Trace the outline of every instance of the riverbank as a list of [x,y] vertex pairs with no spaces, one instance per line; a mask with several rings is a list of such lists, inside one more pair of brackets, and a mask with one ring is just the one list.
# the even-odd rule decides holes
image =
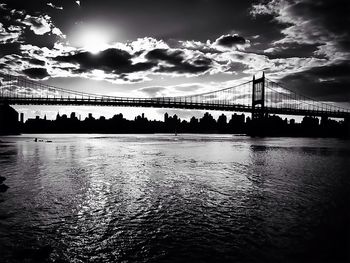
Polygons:
[[131,133],[123,132],[63,132],[59,132],[55,131],[49,132],[45,131],[43,132],[37,131],[39,132],[25,132],[18,134],[14,134],[0,135],[6,137],[6,136],[23,135],[43,134],[50,135],[56,134],[67,135],[71,134],[82,135],[96,134],[115,135],[121,135],[125,134],[130,135],[136,134],[134,135],[147,134],[151,135],[154,134],[164,134],[177,136],[183,134],[190,134],[217,135],[215,134],[238,136],[244,136],[266,138],[284,137],[287,138],[289,137],[294,138],[331,138],[350,139],[350,133],[343,134],[330,134],[318,133],[314,134],[310,132],[300,133],[283,132],[269,131],[262,129],[255,131],[251,131],[247,133],[230,133],[217,131],[207,132],[146,132],[129,132]]

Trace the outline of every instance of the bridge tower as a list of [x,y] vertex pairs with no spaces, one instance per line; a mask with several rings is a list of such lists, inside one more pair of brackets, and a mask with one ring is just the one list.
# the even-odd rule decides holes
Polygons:
[[252,120],[257,119],[261,119],[264,117],[265,109],[265,75],[263,71],[263,74],[261,78],[257,79],[255,79],[255,75],[253,76],[253,80],[252,105]]

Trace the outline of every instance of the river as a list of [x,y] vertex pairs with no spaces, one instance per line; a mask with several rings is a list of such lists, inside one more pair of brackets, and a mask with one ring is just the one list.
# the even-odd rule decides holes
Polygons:
[[144,135],[42,135],[0,136],[0,175],[6,177],[5,183],[10,188],[4,193],[0,193],[0,262],[102,262],[300,262],[325,262],[345,261],[350,259],[350,141],[337,139],[293,138],[251,138],[246,136],[181,134],[177,136],[160,134]]

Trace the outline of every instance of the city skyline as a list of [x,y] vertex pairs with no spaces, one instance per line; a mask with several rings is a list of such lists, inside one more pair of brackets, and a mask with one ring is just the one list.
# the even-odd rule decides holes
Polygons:
[[344,137],[348,136],[348,126],[346,122],[342,120],[338,121],[323,117],[319,118],[310,116],[306,116],[299,122],[294,119],[281,118],[280,116],[266,114],[260,121],[252,120],[249,115],[233,113],[230,117],[230,114],[221,114],[218,118],[214,118],[209,112],[205,112],[199,119],[193,116],[188,120],[181,119],[175,114],[172,116],[166,112],[163,116],[163,120],[148,119],[144,113],[136,116],[131,120],[125,119],[122,113],[116,114],[110,118],[103,116],[95,118],[91,112],[84,120],[73,111],[69,115],[57,113],[56,118],[51,120],[37,116],[24,121],[23,112],[20,116],[19,131],[25,133],[29,134],[33,133],[37,134],[58,133],[87,133],[118,134],[123,133],[127,134],[150,133],[169,133],[177,135],[182,133],[233,134],[256,136],[286,136],[327,137]]

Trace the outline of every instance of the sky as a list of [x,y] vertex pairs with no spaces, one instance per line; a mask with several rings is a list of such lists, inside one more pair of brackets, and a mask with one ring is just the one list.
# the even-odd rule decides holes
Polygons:
[[[139,97],[170,96],[193,94],[229,87],[252,79],[253,74],[260,75],[264,72],[269,79],[276,81],[299,93],[322,101],[335,103],[342,106],[350,106],[350,1],[346,0],[246,0],[242,1],[222,0],[132,0],[125,1],[113,0],[40,0],[24,1],[12,0],[0,1],[0,72],[23,76],[33,80],[67,89],[109,95]],[[90,111],[97,117],[104,115],[108,117],[120,112],[129,119],[143,112],[151,119],[161,119],[164,113],[177,114],[182,118],[204,115],[202,111],[184,110],[96,107],[15,106],[17,110],[25,113],[26,118],[38,115],[54,118],[58,112],[67,114],[74,110],[84,118]],[[213,112],[214,117],[222,112]]]

